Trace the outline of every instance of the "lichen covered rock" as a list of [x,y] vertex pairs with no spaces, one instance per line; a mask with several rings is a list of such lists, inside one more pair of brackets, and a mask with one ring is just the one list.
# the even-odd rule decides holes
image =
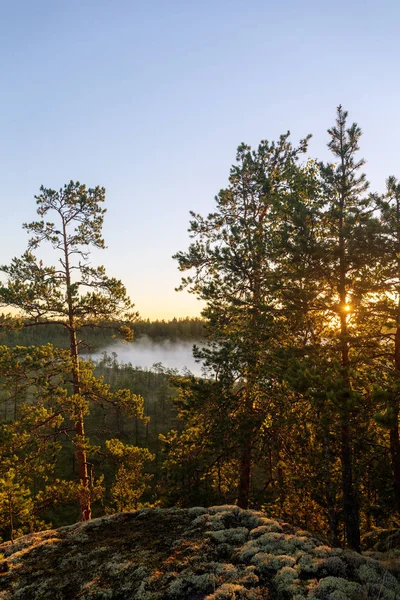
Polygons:
[[0,546],[3,567],[0,573],[0,600],[107,600],[302,600],[308,598],[319,600],[375,599],[386,600],[400,600],[400,585],[397,579],[377,561],[353,552],[332,548],[307,532],[297,530],[285,523],[267,518],[260,512],[241,510],[234,505],[206,509],[145,509],[130,513],[121,513],[88,522],[25,536],[12,544],[8,542]]

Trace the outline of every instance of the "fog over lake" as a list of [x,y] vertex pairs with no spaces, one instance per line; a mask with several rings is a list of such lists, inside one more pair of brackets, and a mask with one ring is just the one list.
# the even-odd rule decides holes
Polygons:
[[105,351],[109,355],[116,352],[118,362],[123,363],[130,363],[135,367],[150,368],[156,363],[162,363],[163,366],[169,368],[176,368],[181,373],[187,369],[195,375],[201,375],[201,364],[197,363],[192,355],[192,349],[194,344],[201,345],[201,342],[187,341],[178,341],[174,342],[169,340],[155,341],[146,336],[142,336],[131,343],[117,342],[100,351],[85,355],[93,360],[101,359]]

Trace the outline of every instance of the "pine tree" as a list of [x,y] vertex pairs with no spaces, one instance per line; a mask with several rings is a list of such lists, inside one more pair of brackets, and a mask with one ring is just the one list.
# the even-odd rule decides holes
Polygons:
[[[12,347],[0,346],[0,357],[1,387],[9,394],[26,397],[20,405],[14,418],[0,425],[0,478],[6,478],[9,470],[13,471],[14,482],[30,492],[33,505],[30,517],[31,527],[42,527],[36,516],[55,504],[76,503],[83,504],[101,497],[104,492],[103,475],[97,472],[94,478],[93,463],[99,457],[105,458],[105,450],[95,445],[85,436],[85,451],[87,455],[89,483],[70,481],[68,472],[61,479],[58,473],[60,466],[60,451],[67,445],[65,440],[70,440],[75,447],[83,441],[72,434],[76,431],[76,421],[80,415],[88,416],[94,407],[110,407],[109,412],[115,411],[129,418],[146,421],[143,398],[126,389],[111,390],[103,380],[94,376],[92,364],[80,359],[80,394],[71,394],[71,374],[72,361],[68,350],[57,349],[49,345],[38,347]],[[140,471],[147,450],[126,446],[119,440],[105,440],[104,432],[98,441],[109,448],[116,464],[127,456],[132,458],[128,466],[133,464],[133,457],[138,457],[138,464],[132,472]],[[135,478],[127,472],[125,486],[129,488],[129,482],[142,486],[139,475]],[[141,494],[134,487],[129,494]],[[118,479],[122,486],[122,474]]]
[[18,535],[18,529],[28,525],[32,521],[33,503],[30,491],[27,487],[22,485],[16,481],[16,474],[14,469],[9,469],[7,473],[0,477],[0,529],[8,529],[9,537],[13,544],[16,534]]
[[118,512],[137,510],[139,505],[139,501],[146,490],[153,476],[144,472],[144,466],[145,462],[154,460],[154,455],[151,454],[147,448],[140,448],[130,445],[124,444],[118,439],[106,440],[106,447],[110,456],[115,460],[118,466],[113,484],[110,491],[111,492],[112,504]]
[[276,293],[276,260],[280,253],[281,228],[285,221],[285,210],[291,198],[303,193],[309,177],[307,170],[298,165],[299,156],[307,150],[307,140],[303,140],[297,149],[292,146],[287,133],[276,143],[261,142],[256,152],[244,144],[238,147],[237,162],[231,169],[228,188],[221,190],[216,199],[216,211],[204,218],[193,212],[189,231],[194,241],[187,252],[176,253],[180,271],[193,270],[195,274],[183,279],[181,289],[185,287],[207,303],[202,315],[207,320],[207,328],[212,344],[196,354],[212,369],[224,388],[223,393],[226,397],[234,397],[237,405],[231,410],[240,423],[236,433],[240,450],[237,497],[239,506],[246,508],[249,503],[253,459],[262,430],[262,425],[275,412],[275,397],[280,394],[280,375],[274,357],[275,350],[281,346],[285,325],[280,315],[279,298]]
[[[79,362],[79,343],[78,332],[86,327],[122,320],[125,333],[131,333],[125,322],[131,323],[135,316],[132,312],[132,305],[121,282],[116,279],[107,277],[104,267],[91,267],[89,260],[91,247],[101,249],[105,247],[102,235],[102,228],[105,209],[101,207],[105,199],[105,189],[99,187],[88,189],[78,182],[71,181],[58,191],[41,187],[40,194],[36,198],[40,220],[23,226],[31,235],[27,252],[21,258],[14,258],[9,266],[3,266],[2,270],[8,277],[8,283],[0,289],[0,300],[3,305],[20,309],[26,327],[60,324],[67,329],[69,336],[69,348],[72,366],[71,370],[73,395],[78,398],[83,390]],[[77,412],[75,425],[76,435],[76,455],[80,481],[84,488],[88,488],[90,480],[88,469],[83,411]],[[56,266],[47,266],[32,253],[44,243],[51,244],[58,260]],[[81,519],[86,520],[91,518],[91,508],[88,494],[82,494]],[[44,220],[49,216],[55,222]]]
[[[359,149],[361,130],[355,123],[347,128],[347,113],[340,105],[337,110],[336,125],[327,131],[332,137],[328,145],[336,160],[336,164],[321,164],[321,172],[324,180],[326,199],[326,225],[325,244],[326,254],[324,288],[325,286],[325,308],[332,316],[332,359],[340,361],[340,369],[333,390],[339,409],[341,461],[342,467],[343,512],[348,544],[354,549],[360,551],[359,501],[354,478],[354,453],[353,426],[358,396],[352,384],[352,373],[351,350],[357,332],[349,328],[350,311],[358,311],[357,306],[361,301],[356,292],[361,286],[356,283],[362,272],[362,254],[360,255],[360,232],[369,215],[370,198],[365,195],[368,185],[364,174],[358,174],[364,164],[364,160],[357,160],[355,156]],[[337,319],[339,332],[336,344],[334,328]]]
[[370,350],[377,375],[373,397],[380,411],[377,415],[378,422],[389,430],[389,447],[391,462],[393,490],[396,509],[400,514],[400,444],[399,425],[400,403],[400,183],[392,176],[387,179],[387,192],[376,199],[379,210],[379,226],[373,233],[375,257],[368,314],[370,324],[371,336],[375,343]]

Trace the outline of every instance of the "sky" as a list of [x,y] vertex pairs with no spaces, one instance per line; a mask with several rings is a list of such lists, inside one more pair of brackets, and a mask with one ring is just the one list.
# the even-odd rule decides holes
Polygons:
[[21,224],[35,219],[35,199],[41,185],[57,189],[72,179],[94,187],[99,184],[107,189],[104,235],[108,249],[93,254],[93,264],[104,264],[109,275],[122,280],[142,317],[153,319],[200,315],[201,303],[187,292],[175,292],[181,278],[172,254],[188,247],[189,210],[206,215],[213,209],[215,195],[226,185],[237,147],[243,141],[255,147],[262,138],[272,140],[290,129],[294,143],[309,133],[313,134],[309,155],[328,160],[326,129],[334,123],[336,107],[341,103],[362,129],[361,154],[367,161],[365,169],[373,191],[383,191],[385,179],[392,173],[400,178],[398,141],[400,137],[399,101],[400,97],[400,5],[399,1],[227,0],[0,0],[0,200],[1,210],[0,265],[25,252],[28,237]]

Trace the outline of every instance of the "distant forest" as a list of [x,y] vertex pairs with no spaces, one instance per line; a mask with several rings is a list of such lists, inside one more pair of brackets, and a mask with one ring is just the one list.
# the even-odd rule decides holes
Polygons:
[[[175,318],[169,321],[161,320],[137,320],[132,324],[133,334],[133,339],[137,339],[144,335],[155,341],[169,340],[174,342],[184,340],[195,341],[202,340],[205,336],[205,321],[200,318]],[[0,330],[0,343],[11,347],[18,346],[39,346],[44,344],[51,343],[60,348],[69,348],[69,337],[67,329],[63,325],[50,323],[43,327],[24,327],[22,322],[22,327],[15,330]],[[82,332],[80,341],[82,350],[87,349],[97,351],[111,346],[118,338],[118,323],[98,323],[94,326],[85,328]]]

